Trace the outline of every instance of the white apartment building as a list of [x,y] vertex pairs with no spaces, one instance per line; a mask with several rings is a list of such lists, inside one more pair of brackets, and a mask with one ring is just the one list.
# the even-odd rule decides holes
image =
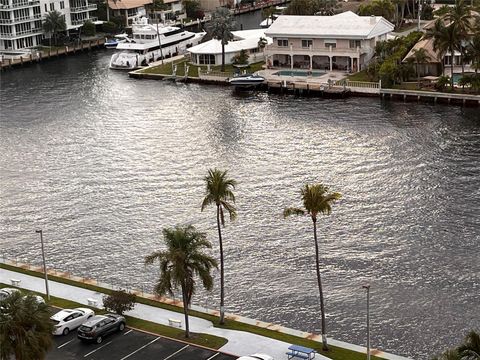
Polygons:
[[45,36],[42,26],[42,21],[48,12],[56,10],[64,14],[67,26],[67,31],[80,28],[87,19],[95,22],[97,18],[92,16],[91,12],[97,9],[97,4],[89,4],[88,0],[0,0],[0,51],[6,51],[13,52],[40,45],[42,40]]

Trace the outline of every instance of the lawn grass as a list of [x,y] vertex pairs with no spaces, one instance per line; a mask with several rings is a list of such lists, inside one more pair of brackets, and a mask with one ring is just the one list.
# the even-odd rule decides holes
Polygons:
[[368,76],[365,70],[363,70],[361,71],[347,76],[348,80],[355,81],[372,82],[372,81]]
[[[198,77],[198,69],[206,70],[208,68],[205,66],[200,66],[189,63],[186,59],[175,60],[173,63],[165,63],[162,65],[148,67],[138,71],[144,74],[173,75],[173,65],[176,65],[177,67],[176,75],[181,77],[185,75],[185,63],[188,67],[188,77]],[[258,62],[250,65],[246,70],[253,73],[262,69],[264,62]],[[236,69],[233,65],[227,64],[224,71],[225,77],[230,77],[234,75]],[[211,71],[216,72],[221,72],[221,66],[219,65],[209,67]]]
[[[328,357],[335,360],[364,360],[366,355],[353,351],[333,346],[329,346],[330,350],[327,352],[322,351],[322,344],[319,342],[286,334],[276,331],[228,319],[224,325],[219,325],[219,318],[216,316],[192,310],[189,315],[211,321],[215,327],[248,332],[289,343],[306,346],[314,349]],[[49,275],[50,280],[66,284],[83,288],[102,293],[110,294],[112,290],[89,284],[78,282],[60,277]],[[169,310],[183,314],[183,309],[173,305],[163,303],[155,300],[138,297],[136,302]],[[0,268],[18,272],[37,277],[43,278],[43,273],[33,271],[5,264],[0,264]],[[151,328],[164,327],[162,325],[151,323]],[[379,360],[382,358],[371,356],[371,360]],[[169,326],[165,328],[171,329]],[[85,307],[85,305],[80,306]]]

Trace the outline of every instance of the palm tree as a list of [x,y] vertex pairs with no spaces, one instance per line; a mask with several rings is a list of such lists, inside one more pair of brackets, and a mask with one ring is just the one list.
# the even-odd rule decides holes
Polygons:
[[220,324],[224,324],[224,265],[223,246],[221,229],[221,225],[225,227],[224,210],[228,212],[232,222],[235,219],[237,214],[234,205],[235,201],[235,197],[232,190],[235,189],[236,181],[232,179],[227,178],[227,171],[223,171],[216,169],[208,169],[208,175],[204,178],[206,185],[206,194],[201,206],[201,211],[211,204],[215,204],[217,211],[217,224],[219,241],[220,255],[220,320]]
[[457,349],[460,354],[462,360],[480,360],[480,334],[479,334],[472,330],[466,337],[464,343]]
[[476,34],[472,39],[466,49],[466,55],[468,59],[472,61],[472,66],[475,70],[476,74],[480,68],[480,34]]
[[211,20],[210,31],[213,37],[217,40],[221,41],[222,49],[222,58],[221,71],[224,72],[225,70],[225,46],[228,42],[234,38],[232,31],[234,30],[235,26],[229,10],[223,7],[219,7],[212,13]]
[[47,13],[44,20],[43,27],[44,31],[50,34],[50,47],[51,45],[51,34],[54,38],[54,46],[57,42],[57,33],[66,30],[66,24],[64,15],[60,12],[56,10]]
[[[427,38],[433,38],[433,50],[439,52],[443,58],[444,54],[448,51],[451,55],[451,74],[450,79],[451,83],[451,87],[453,90],[453,68],[454,50],[458,49],[460,41],[460,35],[456,31],[455,26],[452,26],[452,24],[445,26],[442,19],[437,19],[435,22],[433,27],[427,30],[425,37]],[[443,67],[443,61],[442,64]]]
[[456,0],[455,5],[449,9],[445,17],[445,21],[446,20],[454,27],[457,34],[459,38],[457,45],[457,49],[460,53],[462,69],[462,76],[464,73],[464,49],[463,42],[469,37],[469,33],[472,29],[472,25],[471,21],[472,17],[469,6],[465,4],[464,0]]
[[419,64],[423,64],[427,62],[430,58],[430,56],[429,56],[424,48],[419,48],[421,49],[414,49],[413,52],[413,59],[416,67],[417,79],[418,88],[420,88],[420,81]]
[[0,359],[10,359],[13,354],[17,360],[36,359],[43,359],[53,342],[52,337],[53,325],[49,319],[51,315],[49,311],[48,306],[44,303],[39,303],[35,297],[31,295],[24,296],[19,292],[15,292],[1,302],[0,303]]
[[163,235],[166,246],[166,250],[162,251],[156,251],[149,255],[145,259],[145,264],[153,264],[155,260],[159,260],[160,266],[160,276],[156,285],[155,290],[157,294],[162,295],[169,294],[173,296],[174,290],[180,287],[182,292],[183,305],[185,320],[185,337],[190,338],[189,325],[188,310],[192,297],[196,290],[195,277],[199,277],[205,289],[211,290],[213,286],[213,279],[211,275],[212,268],[217,267],[217,263],[215,259],[204,253],[203,250],[211,248],[211,244],[206,238],[206,234],[198,231],[191,225],[183,227],[178,226],[173,229],[169,228],[163,229]]
[[327,351],[328,349],[326,334],[326,328],[324,304],[324,300],[321,279],[319,261],[319,249],[317,235],[317,216],[320,213],[327,215],[331,213],[331,205],[341,198],[341,194],[336,192],[330,193],[328,188],[322,184],[316,184],[310,185],[306,184],[301,190],[302,201],[304,207],[303,209],[294,207],[286,208],[283,213],[284,218],[285,218],[291,215],[304,215],[306,214],[311,217],[313,224],[315,248],[316,260],[316,267],[317,279],[320,297],[321,315],[322,334],[323,350]]

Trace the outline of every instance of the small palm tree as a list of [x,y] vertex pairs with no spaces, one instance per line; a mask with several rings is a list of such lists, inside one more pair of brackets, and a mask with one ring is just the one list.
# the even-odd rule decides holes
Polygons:
[[460,354],[462,360],[480,360],[480,334],[479,334],[472,330],[466,337],[464,343],[457,349]]
[[466,51],[468,58],[468,59],[472,61],[472,66],[475,70],[476,74],[480,68],[480,34],[476,34],[472,39],[468,46],[467,45]]
[[217,40],[221,41],[222,49],[222,58],[221,71],[224,72],[225,70],[225,46],[228,42],[234,38],[232,32],[235,28],[235,24],[233,20],[229,10],[223,7],[219,7],[212,13],[211,20],[210,30],[212,37]]
[[191,225],[183,227],[178,226],[173,229],[167,228],[163,229],[163,235],[167,250],[154,252],[145,258],[145,264],[153,264],[157,259],[160,264],[160,276],[156,285],[155,290],[157,294],[162,295],[169,294],[173,296],[174,290],[180,287],[182,292],[183,305],[185,320],[185,337],[190,338],[188,311],[191,299],[196,290],[195,277],[199,277],[205,289],[211,290],[213,286],[213,279],[211,275],[211,269],[217,267],[217,261],[202,251],[211,248],[211,244],[206,238],[206,234],[198,231]]
[[235,219],[237,214],[234,206],[235,198],[233,191],[236,185],[236,181],[227,177],[227,171],[223,171],[216,169],[208,169],[208,175],[204,178],[206,185],[206,194],[201,206],[201,211],[211,204],[215,204],[217,211],[217,223],[220,252],[220,292],[220,324],[224,324],[224,265],[223,246],[221,229],[221,225],[225,227],[224,210],[229,213],[231,222]]
[[326,327],[323,290],[322,288],[319,261],[319,249],[317,235],[317,217],[320,213],[327,215],[331,213],[331,205],[341,198],[341,194],[336,192],[330,193],[328,188],[322,184],[318,184],[310,185],[306,184],[301,190],[301,195],[304,208],[303,209],[294,207],[286,208],[283,213],[285,218],[291,215],[307,215],[311,217],[313,224],[315,248],[316,260],[316,267],[317,279],[320,297],[322,334],[323,350],[328,351],[328,347],[326,335]]
[[425,49],[423,48],[419,48],[421,49],[414,49],[413,52],[413,59],[415,63],[417,76],[417,85],[419,89],[420,87],[420,79],[419,64],[423,64],[427,62],[430,58]]
[[65,21],[65,17],[60,11],[55,10],[47,13],[44,20],[43,27],[44,31],[50,34],[50,47],[51,45],[51,37],[53,34],[54,40],[54,46],[57,42],[57,34],[62,31],[65,31],[67,27]]
[[36,298],[31,295],[24,296],[19,292],[15,292],[4,300],[0,302],[0,359],[10,359],[13,354],[17,360],[32,359],[43,359],[53,342],[52,335],[53,325],[49,318],[51,317],[48,307],[45,303],[39,303]]

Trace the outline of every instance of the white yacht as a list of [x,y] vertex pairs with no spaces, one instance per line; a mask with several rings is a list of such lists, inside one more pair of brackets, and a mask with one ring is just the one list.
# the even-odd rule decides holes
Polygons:
[[159,60],[163,57],[172,56],[183,53],[190,47],[198,44],[206,34],[205,32],[197,33],[190,32],[180,28],[171,26],[156,25],[148,24],[147,18],[140,18],[133,22],[132,27],[132,36],[127,42],[119,43],[116,48],[117,51],[111,56],[110,65],[110,69],[124,69],[129,70],[148,65],[150,62]]

